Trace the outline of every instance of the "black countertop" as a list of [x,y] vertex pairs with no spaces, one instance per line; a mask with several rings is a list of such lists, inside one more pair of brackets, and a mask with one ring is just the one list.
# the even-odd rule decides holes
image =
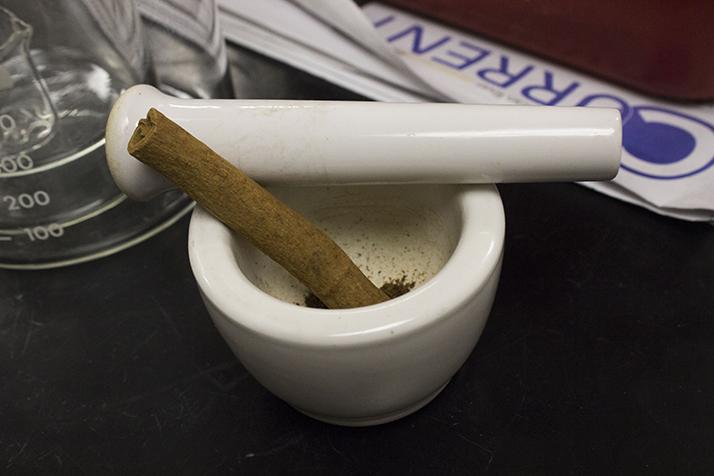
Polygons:
[[[383,426],[355,429],[327,425],[307,418],[264,390],[236,360],[214,328],[200,300],[186,257],[187,218],[150,240],[111,257],[72,267],[38,272],[0,271],[0,474],[487,474],[714,474],[714,228],[665,218],[572,184],[500,186],[507,217],[507,235],[501,283],[488,324],[473,354],[443,392],[429,406],[406,418]],[[240,96],[353,99],[357,96],[251,53],[232,49],[233,79]]]

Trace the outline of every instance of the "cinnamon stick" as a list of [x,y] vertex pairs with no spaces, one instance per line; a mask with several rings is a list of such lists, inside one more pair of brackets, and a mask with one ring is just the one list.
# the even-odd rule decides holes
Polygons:
[[364,306],[386,301],[388,296],[371,283],[340,247],[321,230],[286,205],[240,170],[218,155],[206,145],[152,107],[145,119],[141,119],[128,144],[128,153],[156,170],[174,183],[205,209],[231,229],[245,237],[309,288],[329,309],[350,308]]

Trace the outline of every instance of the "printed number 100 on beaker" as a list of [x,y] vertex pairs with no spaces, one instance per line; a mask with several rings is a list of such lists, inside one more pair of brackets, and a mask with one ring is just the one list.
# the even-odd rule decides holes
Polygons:
[[127,246],[186,210],[189,201],[176,193],[146,204],[129,203],[115,187],[105,164],[103,134],[107,116],[114,101],[121,91],[134,84],[151,81],[151,66],[144,48],[140,21],[133,2],[122,0],[0,0],[0,189],[0,267],[41,267],[78,261]]

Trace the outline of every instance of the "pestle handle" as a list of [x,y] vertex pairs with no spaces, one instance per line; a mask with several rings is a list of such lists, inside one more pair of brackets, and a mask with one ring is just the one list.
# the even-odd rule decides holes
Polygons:
[[439,103],[408,104],[356,102],[262,100],[213,100],[181,99],[166,95],[151,86],[137,85],[124,92],[112,109],[106,128],[106,149],[109,168],[118,186],[131,198],[145,200],[173,187],[166,179],[128,154],[126,146],[136,125],[151,106],[169,115],[180,125],[258,182],[265,184],[450,183],[485,183],[607,180],[618,174],[621,146],[621,120],[619,110],[599,108],[445,104]]

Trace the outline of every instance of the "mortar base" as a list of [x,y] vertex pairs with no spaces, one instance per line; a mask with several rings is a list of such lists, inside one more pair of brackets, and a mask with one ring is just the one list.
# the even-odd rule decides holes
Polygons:
[[406,408],[386,414],[372,416],[353,418],[334,418],[330,416],[318,414],[306,411],[296,407],[292,407],[310,417],[326,423],[342,426],[359,427],[373,426],[391,422],[407,416],[419,410],[425,406],[438,396],[450,381],[447,382],[425,398]]

